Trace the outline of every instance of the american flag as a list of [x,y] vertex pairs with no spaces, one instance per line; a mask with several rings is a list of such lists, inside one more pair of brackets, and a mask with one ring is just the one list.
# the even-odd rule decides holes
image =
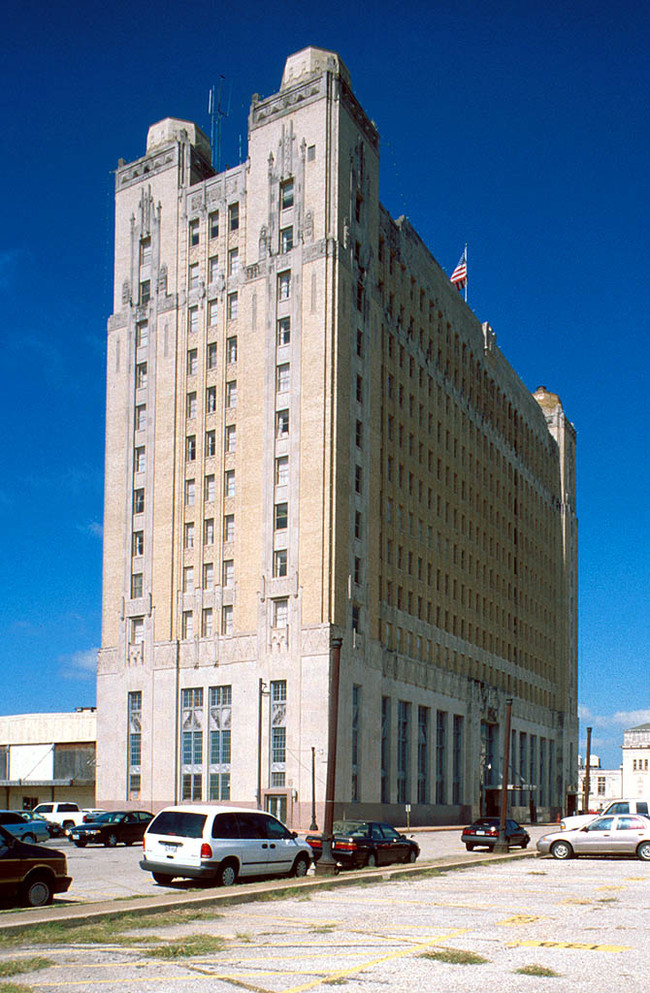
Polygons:
[[467,249],[465,248],[458,263],[451,276],[450,281],[457,286],[458,292],[467,285]]

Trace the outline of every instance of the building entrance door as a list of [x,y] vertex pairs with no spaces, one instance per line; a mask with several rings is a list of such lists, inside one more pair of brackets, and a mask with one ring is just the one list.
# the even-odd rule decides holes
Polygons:
[[265,797],[265,807],[266,811],[272,814],[280,820],[284,824],[286,824],[287,810],[287,796],[284,794],[267,794]]

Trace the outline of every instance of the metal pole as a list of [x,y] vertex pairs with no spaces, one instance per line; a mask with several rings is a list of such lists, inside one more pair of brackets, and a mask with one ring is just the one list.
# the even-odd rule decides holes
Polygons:
[[333,874],[337,872],[337,864],[332,853],[332,843],[335,795],[338,718],[340,674],[340,658],[342,638],[333,638],[331,644],[331,658],[329,695],[328,764],[325,799],[324,826],[322,837],[322,854],[316,865],[316,874],[321,875]]
[[587,726],[586,760],[585,758],[585,772],[583,788],[584,788],[583,803],[583,812],[587,813],[589,809],[590,783],[590,769],[591,747],[591,742],[592,728]]
[[260,677],[258,687],[258,721],[257,764],[257,808],[262,810],[261,795],[262,771],[262,718],[263,702],[264,682]]
[[315,747],[311,746],[311,772],[312,794],[312,816],[310,828],[310,831],[317,831],[318,829],[316,818],[316,806],[315,783]]
[[506,699],[506,721],[505,740],[504,759],[502,777],[501,812],[498,839],[493,849],[494,852],[503,853],[508,853],[508,845],[506,835],[506,825],[508,801],[508,787],[510,752],[511,722],[512,698]]

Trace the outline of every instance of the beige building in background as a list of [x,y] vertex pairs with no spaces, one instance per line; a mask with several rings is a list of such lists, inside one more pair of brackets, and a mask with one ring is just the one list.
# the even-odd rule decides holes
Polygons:
[[215,175],[208,141],[194,123],[169,118],[149,128],[146,155],[116,171],[115,296],[108,337],[103,636],[99,659],[97,804],[155,807],[183,799],[264,805],[297,827],[311,822],[313,761],[319,824],[326,776],[331,645],[342,637],[335,811],[402,822],[409,803],[411,824],[455,822],[499,802],[506,699],[513,701],[510,783],[513,807],[552,815],[577,788],[575,433],[557,396],[541,387],[532,396],[500,352],[491,326],[479,323],[405,217],[393,220],[379,202],[379,135],[352,92],[349,73],[337,54],[310,47],[288,58],[278,94],[252,98],[247,162]]

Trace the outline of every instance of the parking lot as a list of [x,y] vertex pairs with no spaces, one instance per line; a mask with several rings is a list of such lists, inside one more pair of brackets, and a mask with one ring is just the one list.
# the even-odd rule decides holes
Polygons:
[[[241,988],[261,993],[299,993],[343,984],[353,993],[394,993],[441,990],[446,993],[479,989],[484,993],[501,993],[517,990],[600,993],[604,986],[618,986],[632,993],[646,989],[650,958],[647,937],[647,921],[650,868],[636,859],[587,859],[558,862],[552,859],[525,858],[484,864],[434,875],[404,874],[392,880],[308,892],[298,884],[281,899],[197,910],[195,919],[178,924],[167,914],[143,932],[133,917],[126,934],[113,924],[105,924],[103,938],[69,934],[64,943],[39,946],[33,942],[2,951],[1,960],[42,954],[52,964],[20,978],[34,991],[81,989],[90,993],[203,993],[216,993]],[[112,850],[107,857],[136,856],[134,850]],[[182,949],[195,952],[184,959]]]

